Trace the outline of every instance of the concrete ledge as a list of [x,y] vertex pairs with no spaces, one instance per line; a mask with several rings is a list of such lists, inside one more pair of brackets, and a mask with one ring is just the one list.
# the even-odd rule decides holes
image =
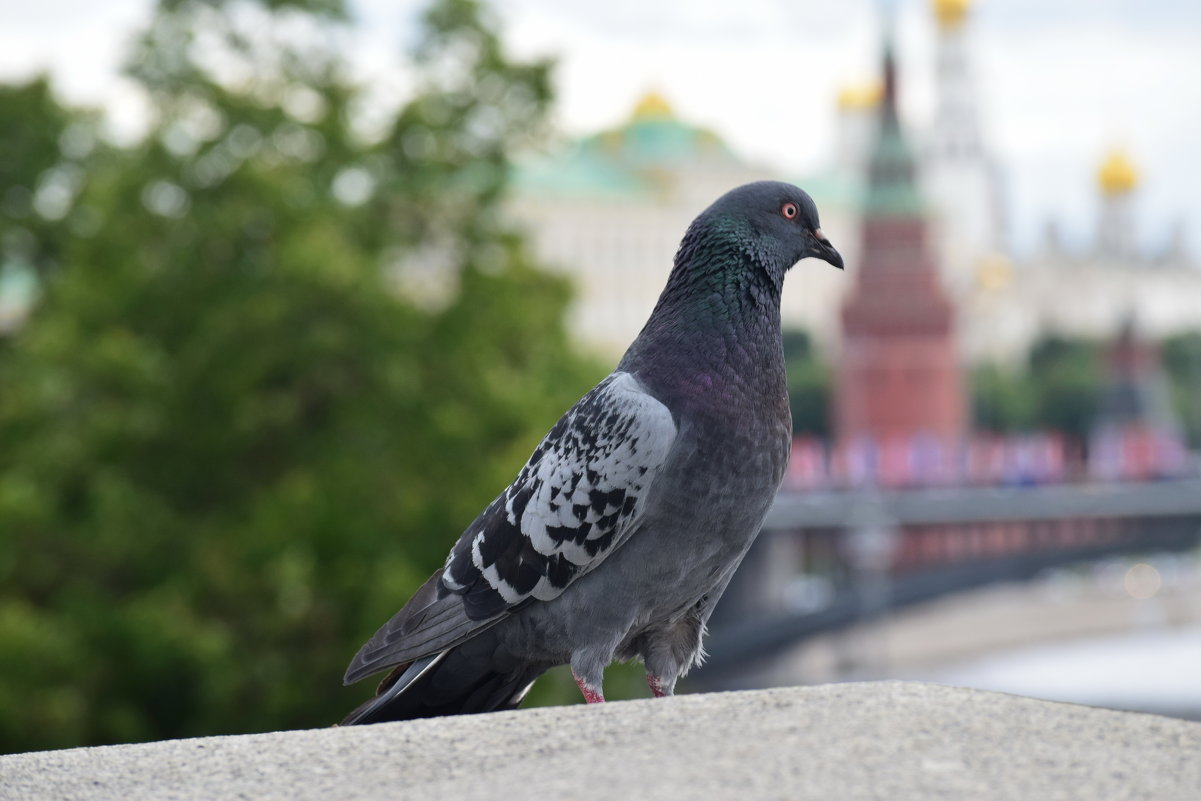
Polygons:
[[0,799],[83,799],[208,801],[229,798],[288,801],[403,798],[474,799],[546,798],[565,799],[916,799],[1175,799],[1193,801],[1201,797],[1201,724],[934,685],[888,682],[684,696],[670,699],[555,708],[362,727],[222,737],[0,756]]

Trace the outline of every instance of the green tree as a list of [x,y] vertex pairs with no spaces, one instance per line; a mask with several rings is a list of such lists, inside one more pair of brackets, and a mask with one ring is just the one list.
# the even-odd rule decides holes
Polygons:
[[1058,431],[1081,442],[1087,439],[1096,413],[1097,401],[1105,380],[1101,346],[1096,341],[1050,335],[1036,342],[1029,354],[1028,363],[1034,394],[1034,422],[1036,427]]
[[56,100],[45,75],[22,84],[0,87],[0,119],[7,121],[0,129],[0,222],[0,269],[27,269],[46,276],[60,263],[63,240],[59,233],[65,227],[87,229],[95,224],[85,213],[78,213],[75,201],[86,175],[86,168],[96,140],[95,116],[67,109]]
[[1179,334],[1165,339],[1162,345],[1163,363],[1171,381],[1174,400],[1192,448],[1201,447],[1201,330]]
[[1033,381],[1028,373],[1022,372],[991,364],[985,364],[972,368],[971,377],[973,420],[974,427],[981,430],[1000,433],[1015,433],[1039,427],[1036,423],[1036,407],[1037,399]]
[[[91,153],[71,209],[86,209],[92,224],[42,217],[57,264],[36,312],[0,357],[0,751],[329,724],[361,699],[365,688],[339,690],[340,673],[354,650],[439,563],[463,526],[507,482],[547,427],[602,371],[572,351],[561,322],[569,290],[534,266],[520,238],[500,223],[509,152],[538,134],[549,99],[547,64],[511,62],[480,5],[468,0],[437,0],[425,15],[416,61],[424,76],[414,98],[374,137],[355,112],[365,93],[351,81],[329,36],[346,17],[336,0],[261,0],[258,4],[162,0],[130,70],[147,90],[155,113],[146,141],[127,149],[102,146]],[[438,304],[418,303],[392,289],[410,266],[432,261],[446,287]],[[26,120],[0,102],[0,132]]]

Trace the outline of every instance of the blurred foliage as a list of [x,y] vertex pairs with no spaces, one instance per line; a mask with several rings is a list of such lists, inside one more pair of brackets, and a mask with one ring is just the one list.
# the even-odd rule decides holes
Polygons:
[[85,210],[72,209],[72,200],[80,188],[96,141],[95,117],[63,108],[54,98],[48,78],[39,77],[25,84],[13,86],[0,85],[0,120],[6,121],[0,128],[0,161],[0,265],[8,269],[19,268],[47,275],[60,264],[64,227],[77,232],[85,231],[92,223]]
[[973,423],[976,428],[991,432],[1009,434],[1036,429],[1036,397],[1031,386],[1031,379],[1028,373],[989,363],[977,366],[972,369],[970,380]]
[[808,333],[799,329],[784,329],[783,334],[783,347],[786,364],[788,387],[794,434],[826,438],[830,436],[829,406],[832,388],[830,368],[818,357]]
[[[1024,371],[989,365],[978,366],[972,373],[974,419],[977,428],[1006,433],[1035,430],[1052,430],[1062,432],[1081,442],[1086,441],[1097,412],[1097,403],[1109,378],[1105,355],[1107,343],[1095,340],[1051,335],[1038,340],[1031,349]],[[1193,447],[1201,445],[1201,331],[1166,337],[1160,344],[1163,366],[1170,383],[1177,412]]]
[[[96,137],[95,118],[59,106],[44,80],[0,90],[4,258],[37,266],[45,294],[26,326],[0,346],[0,752],[330,724],[360,701],[370,688],[340,689],[340,676],[354,651],[441,561],[463,526],[504,486],[554,419],[604,371],[571,350],[562,323],[568,288],[535,268],[520,239],[500,222],[508,153],[539,135],[549,98],[549,64],[510,62],[492,24],[474,0],[438,0],[426,11],[416,55],[419,84],[412,99],[381,125],[364,127],[362,109],[372,98],[348,77],[337,35],[346,10],[335,0],[163,0],[135,50],[129,73],[147,90],[153,115],[144,141],[122,149]],[[411,283],[413,263],[443,283],[434,303],[395,290]]]
[[1174,400],[1191,447],[1201,449],[1201,331],[1194,331],[1169,337],[1162,344],[1162,354],[1164,367],[1171,381]]
[[1038,428],[1056,431],[1081,442],[1087,441],[1097,410],[1098,399],[1106,379],[1102,344],[1091,340],[1050,335],[1034,343],[1028,358],[1029,370],[1032,382],[1035,421]]
[[994,365],[979,365],[971,371],[973,423],[979,429],[1001,433],[1013,433],[1035,430],[1057,431],[1080,443],[1087,441],[1096,413],[1097,401],[1106,380],[1103,356],[1104,344],[1088,339],[1047,335],[1033,344],[1023,370]]

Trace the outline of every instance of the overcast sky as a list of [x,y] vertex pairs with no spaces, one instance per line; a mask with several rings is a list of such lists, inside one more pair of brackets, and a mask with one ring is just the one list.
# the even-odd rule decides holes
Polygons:
[[[1096,211],[1095,167],[1110,146],[1124,145],[1144,178],[1137,197],[1141,240],[1161,244],[1176,220],[1187,221],[1191,251],[1201,252],[1201,207],[1194,188],[1201,175],[1197,141],[1201,132],[1201,3],[1191,0],[976,0],[969,26],[986,135],[1003,168],[1014,237],[1019,248],[1030,247],[1048,216],[1058,218],[1070,241],[1090,238]],[[619,124],[642,93],[651,88],[665,94],[683,117],[719,131],[740,154],[798,176],[820,168],[831,155],[835,100],[839,87],[874,76],[880,27],[874,0],[603,0],[496,0],[507,42],[519,54],[553,54],[559,59],[557,122],[566,135]],[[49,68],[68,100],[109,105],[119,119],[136,113],[131,94],[114,76],[131,34],[147,19],[153,0],[0,0],[0,79],[11,79]],[[411,0],[351,0],[360,23],[355,48],[364,73],[403,92],[405,77],[397,58],[424,3]],[[908,123],[919,128],[928,121],[934,102],[932,75],[936,31],[926,0],[898,1],[904,112]]]

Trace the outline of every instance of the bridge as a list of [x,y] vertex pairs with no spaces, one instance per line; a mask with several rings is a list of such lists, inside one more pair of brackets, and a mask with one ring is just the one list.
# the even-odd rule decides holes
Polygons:
[[[868,620],[886,612],[994,583],[1029,580],[1051,569],[1126,554],[1187,551],[1201,546],[1201,478],[1157,482],[1053,485],[1036,487],[955,487],[901,490],[782,492],[771,510],[760,536],[714,615],[710,643],[713,656],[698,675],[700,682],[719,684],[746,666],[767,660],[807,638]],[[800,574],[821,574],[834,591],[823,602],[799,609],[787,603],[787,590]]]

